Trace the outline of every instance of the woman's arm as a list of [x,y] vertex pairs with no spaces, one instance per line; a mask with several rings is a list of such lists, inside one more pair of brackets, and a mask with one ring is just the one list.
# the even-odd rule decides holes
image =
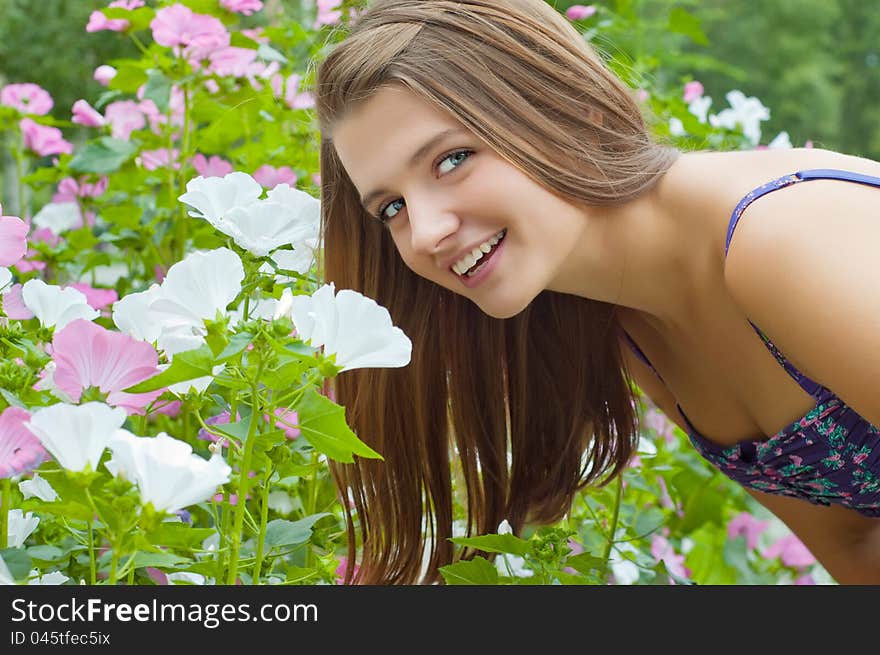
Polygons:
[[799,499],[769,494],[747,489],[751,495],[787,525],[839,584],[880,584],[880,518],[869,518],[841,506],[827,506],[815,505]]

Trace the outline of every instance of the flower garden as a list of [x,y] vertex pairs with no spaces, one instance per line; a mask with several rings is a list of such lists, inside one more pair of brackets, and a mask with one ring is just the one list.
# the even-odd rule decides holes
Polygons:
[[[111,32],[136,44],[139,57],[106,61],[93,72],[105,91],[72,104],[67,121],[52,118],[53,95],[28,79],[0,85],[0,129],[13,165],[4,172],[0,235],[0,580],[6,584],[117,585],[291,585],[340,584],[347,565],[344,520],[327,461],[351,462],[354,457],[382,458],[351,431],[328,383],[351,368],[407,366],[412,343],[376,301],[320,280],[318,137],[309,90],[314,63],[342,34],[363,3],[335,0],[300,3],[286,14],[259,0],[115,1],[90,16],[86,32]],[[833,581],[791,532],[692,451],[685,435],[642,398],[641,447],[622,478],[606,487],[581,492],[565,520],[514,537],[505,521],[490,535],[465,535],[463,527],[454,541],[494,555],[456,562],[442,570],[446,584],[821,584]],[[732,88],[719,110],[694,78],[652,85],[652,72],[616,55],[609,62],[656,117],[656,133],[684,148],[793,147],[785,131],[762,142],[761,124],[771,111],[756,98]],[[630,18],[606,6],[571,5],[565,14],[586,37],[627,29]],[[67,140],[74,130],[88,138]]]

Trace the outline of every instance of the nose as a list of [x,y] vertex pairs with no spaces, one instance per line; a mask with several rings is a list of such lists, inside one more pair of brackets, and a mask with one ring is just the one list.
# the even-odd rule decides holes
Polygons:
[[414,200],[407,200],[407,208],[409,220],[411,246],[414,252],[421,254],[434,255],[441,251],[444,240],[458,229],[459,221],[457,214],[442,203],[423,198]]

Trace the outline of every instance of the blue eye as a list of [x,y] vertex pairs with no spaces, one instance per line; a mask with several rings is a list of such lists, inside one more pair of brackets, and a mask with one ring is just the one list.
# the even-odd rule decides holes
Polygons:
[[[397,199],[383,206],[378,212],[379,220],[383,222],[383,223],[393,218],[400,210],[404,205],[403,199]],[[395,208],[394,213],[389,216],[386,216],[385,211],[389,208]]]
[[[458,150],[445,156],[436,163],[436,167],[443,176],[458,167],[462,163],[474,152],[470,150]],[[379,207],[377,214],[377,219],[384,224],[394,218],[405,205],[405,202],[401,197]],[[393,213],[386,215],[387,209],[393,209]],[[452,165],[444,167],[443,163],[448,161]]]

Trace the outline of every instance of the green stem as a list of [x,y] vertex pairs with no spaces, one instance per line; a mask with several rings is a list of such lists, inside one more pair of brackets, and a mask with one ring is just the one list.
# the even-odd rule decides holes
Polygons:
[[255,556],[255,562],[253,574],[253,580],[254,584],[259,584],[261,572],[267,523],[268,523],[268,500],[270,484],[270,480],[272,473],[272,467],[268,466],[263,479],[261,498],[261,510],[257,544]]
[[236,580],[239,556],[249,480],[248,475],[250,468],[253,450],[256,441],[257,429],[261,413],[259,399],[258,386],[263,367],[263,360],[259,359],[255,381],[252,387],[252,400],[251,415],[243,454],[239,466],[239,475],[238,494],[231,537],[230,555],[227,579],[227,584],[234,585]]
[[[308,483],[308,494],[306,512],[306,516],[310,516],[316,513],[318,486],[318,452],[314,448],[311,453],[311,474]],[[306,559],[306,568],[311,567],[313,562],[313,554],[311,549],[307,544]]]
[[11,508],[11,483],[9,478],[3,478],[0,482],[0,549],[5,549],[8,545],[8,529],[9,524],[8,517],[8,513]]
[[89,559],[90,565],[90,584],[95,585],[97,580],[96,573],[96,562],[94,545],[94,536],[92,523],[90,520],[87,527]]
[[623,474],[619,474],[615,482],[616,486],[615,502],[613,508],[611,524],[603,559],[604,561],[603,570],[606,574],[609,566],[611,553],[615,538],[617,525],[619,517],[620,506],[622,498],[623,482]]
[[108,585],[115,585],[116,581],[118,566],[119,557],[117,545],[115,544],[111,544],[112,550],[111,560],[110,571],[108,579]]

